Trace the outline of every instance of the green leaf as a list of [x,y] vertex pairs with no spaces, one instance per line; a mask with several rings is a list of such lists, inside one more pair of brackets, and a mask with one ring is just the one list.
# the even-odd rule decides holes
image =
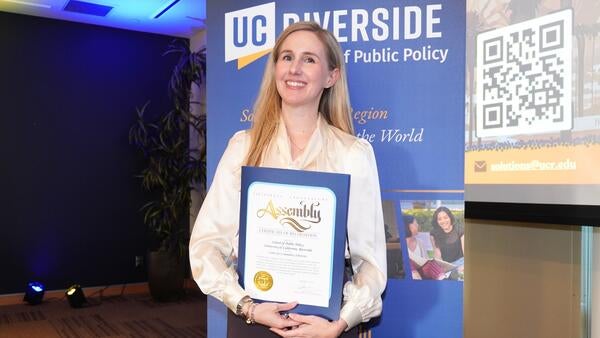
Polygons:
[[[203,84],[206,73],[206,49],[190,53],[189,40],[175,39],[169,46],[164,55],[178,55],[179,59],[173,70],[167,87],[173,108],[160,115],[156,121],[148,121],[147,116],[150,100],[141,107],[136,107],[135,119],[127,135],[130,143],[143,154],[145,163],[135,177],[140,180],[141,187],[152,199],[140,208],[145,223],[149,230],[164,240],[163,245],[173,248],[179,248],[183,254],[187,247],[187,233],[191,200],[190,190],[199,185],[204,186],[206,155],[206,115],[196,106],[205,107],[204,102],[200,102],[195,98],[191,101],[191,83]],[[198,142],[200,146],[196,149],[189,148],[190,137],[199,138]],[[193,114],[191,106],[196,104]]]

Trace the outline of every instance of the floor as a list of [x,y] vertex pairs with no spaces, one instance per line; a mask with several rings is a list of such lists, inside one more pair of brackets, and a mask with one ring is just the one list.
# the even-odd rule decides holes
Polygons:
[[45,299],[42,304],[36,305],[21,304],[0,306],[0,337],[47,337],[51,338],[104,337],[206,337],[206,297],[198,292],[188,291],[185,297],[180,301],[161,303],[153,301],[149,294],[120,295],[100,298],[89,298],[87,306],[77,309],[71,308],[65,298]]

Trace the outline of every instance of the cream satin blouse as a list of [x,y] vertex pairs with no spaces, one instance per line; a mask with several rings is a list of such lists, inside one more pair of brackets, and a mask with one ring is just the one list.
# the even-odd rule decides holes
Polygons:
[[[353,280],[345,284],[343,291],[343,304],[340,315],[350,328],[380,314],[382,307],[381,295],[387,283],[386,250],[383,218],[377,167],[372,147],[368,142],[343,132],[327,123],[321,117],[303,153],[293,161],[291,157],[291,149],[284,123],[280,122],[274,141],[264,157],[261,167],[269,167],[342,173],[351,174],[348,223],[348,244],[345,256],[350,256],[354,272]],[[241,175],[241,168],[249,148],[249,134],[245,131],[239,131],[232,137],[218,165],[213,181],[196,220],[190,242],[190,260],[193,277],[203,292],[220,300],[230,309],[235,312],[238,302],[247,294],[238,283],[238,276],[234,266],[237,258]]]

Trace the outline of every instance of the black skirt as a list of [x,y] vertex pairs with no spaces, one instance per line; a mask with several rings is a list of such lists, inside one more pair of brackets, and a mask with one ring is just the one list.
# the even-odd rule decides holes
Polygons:
[[[271,331],[266,327],[260,324],[248,325],[243,318],[234,315],[231,311],[227,311],[228,315],[227,322],[227,338],[274,338],[281,337]],[[340,338],[358,338],[358,326],[340,335]]]

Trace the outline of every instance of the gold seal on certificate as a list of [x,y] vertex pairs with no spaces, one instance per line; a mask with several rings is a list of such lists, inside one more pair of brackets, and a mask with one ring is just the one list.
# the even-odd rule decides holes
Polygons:
[[254,283],[257,288],[258,289],[262,291],[268,291],[273,285],[273,279],[271,275],[268,272],[264,271],[258,271],[254,276]]

